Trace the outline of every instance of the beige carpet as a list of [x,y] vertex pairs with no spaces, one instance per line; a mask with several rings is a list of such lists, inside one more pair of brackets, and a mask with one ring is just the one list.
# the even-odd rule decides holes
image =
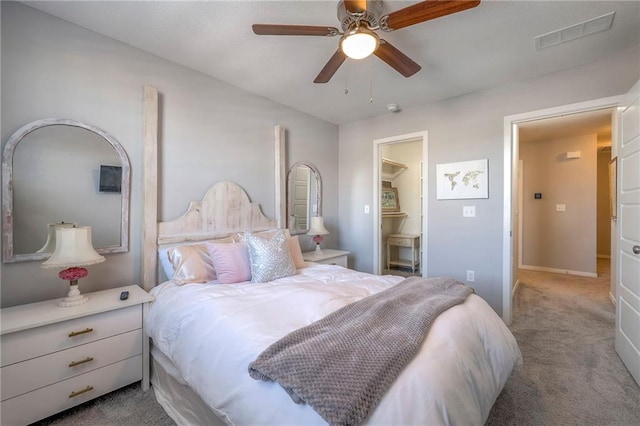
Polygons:
[[[486,425],[548,426],[575,425],[605,425],[640,426],[640,390],[614,351],[614,308],[608,298],[609,285],[608,264],[602,261],[599,268],[602,275],[596,279],[558,274],[522,271],[521,283],[514,302],[514,320],[511,328],[523,352],[524,364],[520,370],[513,373],[491,412]],[[108,426],[151,425],[168,426],[174,424],[157,403],[151,391],[143,393],[137,383],[46,420],[42,425],[85,425]]]
[[514,301],[514,319],[511,329],[523,351],[524,366],[512,375],[492,410],[486,425],[616,425],[627,426],[640,425],[640,389],[622,363],[614,350],[615,310],[609,299],[609,262],[605,260],[598,263],[599,278],[590,278],[542,272],[521,271],[520,278],[521,282]]

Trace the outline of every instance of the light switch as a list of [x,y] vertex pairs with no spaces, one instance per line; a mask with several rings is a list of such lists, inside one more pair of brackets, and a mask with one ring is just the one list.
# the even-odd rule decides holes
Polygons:
[[368,205],[364,205],[364,212],[365,214],[369,214],[370,212],[370,206]]
[[463,206],[463,217],[475,217],[475,206]]
[[557,204],[556,207],[556,211],[558,212],[562,212],[566,211],[566,205],[564,204]]

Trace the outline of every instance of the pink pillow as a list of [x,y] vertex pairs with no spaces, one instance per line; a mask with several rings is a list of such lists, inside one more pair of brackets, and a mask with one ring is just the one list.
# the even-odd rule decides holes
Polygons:
[[224,244],[214,243],[207,243],[207,249],[211,258],[219,283],[224,284],[228,284],[244,282],[251,280],[251,270],[248,249],[245,243],[228,243]]
[[302,254],[298,236],[294,236],[289,238],[288,239],[289,246],[291,255],[295,265],[296,269],[303,268],[307,266]]

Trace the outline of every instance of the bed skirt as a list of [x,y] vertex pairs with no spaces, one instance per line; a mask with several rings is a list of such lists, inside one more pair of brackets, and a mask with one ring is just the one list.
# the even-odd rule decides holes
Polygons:
[[176,371],[169,359],[156,349],[151,350],[151,372],[150,379],[153,391],[157,401],[177,425],[201,425],[222,426],[231,425],[232,423],[224,420],[213,412],[205,403],[187,384],[173,376],[169,371]]

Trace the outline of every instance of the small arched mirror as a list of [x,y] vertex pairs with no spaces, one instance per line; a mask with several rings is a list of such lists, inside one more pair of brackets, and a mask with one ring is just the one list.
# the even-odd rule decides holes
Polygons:
[[73,120],[63,119],[45,119],[32,122],[20,128],[8,140],[3,152],[2,166],[3,172],[2,194],[3,224],[3,262],[14,262],[46,259],[52,254],[45,251],[49,224],[70,223],[92,227],[93,245],[99,253],[128,252],[128,225],[130,182],[130,164],[124,149],[114,137],[99,128]]
[[313,164],[302,162],[298,162],[291,167],[288,173],[288,201],[287,206],[288,228],[292,235],[307,233],[309,228],[310,218],[322,214],[321,179],[319,171]]

